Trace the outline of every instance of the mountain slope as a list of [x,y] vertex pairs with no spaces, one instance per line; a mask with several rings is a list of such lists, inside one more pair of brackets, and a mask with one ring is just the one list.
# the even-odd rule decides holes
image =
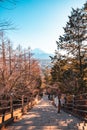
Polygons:
[[34,55],[33,56],[37,59],[49,59],[51,58],[48,56],[53,56],[53,54],[47,53],[38,48],[34,48],[36,49],[32,50],[32,52]]

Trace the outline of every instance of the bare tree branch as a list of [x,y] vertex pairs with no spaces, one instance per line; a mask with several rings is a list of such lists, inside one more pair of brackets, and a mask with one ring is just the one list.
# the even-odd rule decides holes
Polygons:
[[[4,19],[1,23],[0,21],[0,32],[6,30],[14,30],[16,28],[12,26],[14,25],[11,20],[5,21]],[[4,22],[3,23],[3,21],[4,21]]]

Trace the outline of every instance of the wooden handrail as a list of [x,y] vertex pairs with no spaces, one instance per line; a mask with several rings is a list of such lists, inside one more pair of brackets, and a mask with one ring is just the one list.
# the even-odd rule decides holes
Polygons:
[[[66,102],[66,103],[63,107],[63,109],[72,113],[79,116],[84,120],[84,119],[87,120],[87,110],[86,112],[87,104],[87,98],[84,97],[87,95],[87,93],[83,93],[85,94],[75,95],[77,96],[73,95],[74,96],[70,95],[70,99],[69,96],[66,96],[67,101]],[[72,98],[71,99],[71,97],[72,97]],[[70,110],[70,108],[71,108],[71,109]]]
[[[17,97],[15,101],[14,97],[11,96],[9,101],[6,103],[10,103],[9,106],[3,106],[5,107],[1,106],[0,107],[0,126],[1,128],[3,124],[4,125],[6,123],[6,119],[5,120],[6,115],[9,115],[10,113],[10,115],[9,119],[7,119],[8,120],[16,118],[15,117],[14,113],[15,114],[16,113],[17,114],[17,112],[16,112],[19,108],[20,109],[21,115],[25,113],[27,110],[27,109],[31,109],[32,105],[35,105],[34,104],[34,102],[33,104],[34,100],[32,102],[32,98],[31,101],[28,96],[28,100],[24,98],[26,97],[22,96],[21,101],[19,98],[17,101]],[[0,100],[1,101],[3,102],[5,100]],[[17,116],[19,115],[16,115],[16,117]],[[29,105],[30,103],[31,105]]]

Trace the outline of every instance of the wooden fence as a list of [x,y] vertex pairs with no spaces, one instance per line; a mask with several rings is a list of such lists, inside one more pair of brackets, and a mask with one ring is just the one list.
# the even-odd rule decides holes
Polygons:
[[33,97],[25,97],[24,95],[20,97],[15,97],[11,96],[7,99],[4,100],[0,99],[0,128],[3,126],[7,125],[9,123],[15,119],[19,118],[30,109],[32,108],[35,103],[36,105],[36,103],[38,99]]
[[82,119],[86,121],[87,121],[87,93],[83,93],[85,94],[75,95],[77,96],[74,95],[66,96],[66,102],[63,107],[63,111],[64,109],[65,111],[70,112],[75,115],[80,117]]

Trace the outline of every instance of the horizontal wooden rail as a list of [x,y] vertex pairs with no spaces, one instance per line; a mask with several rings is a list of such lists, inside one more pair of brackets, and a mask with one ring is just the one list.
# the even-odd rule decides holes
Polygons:
[[[7,100],[1,100],[0,99],[1,102],[0,101],[1,105],[0,103],[0,128],[5,125],[9,123],[9,122],[14,120],[15,119],[20,118],[20,116],[21,116],[25,113],[30,109],[32,108],[35,103],[36,105],[36,100],[37,102],[36,98],[33,98],[29,99],[29,97],[22,96],[21,99],[16,99],[18,98],[15,99],[14,97],[10,97],[9,99],[10,100],[6,102],[8,103],[6,104],[3,102],[5,101]],[[8,106],[3,106],[3,105],[4,103],[5,105],[7,105]],[[1,104],[2,101],[3,103],[2,105],[2,102]],[[8,105],[9,102],[9,106]]]
[[87,113],[87,111],[79,109],[73,109],[84,113]]
[[86,119],[84,120],[87,121],[87,93],[83,93],[85,94],[75,95],[77,96],[74,95],[66,96],[66,102],[63,106],[63,110],[69,111],[69,112],[73,113],[73,114],[78,116],[82,118],[80,119],[84,119],[82,120]]

